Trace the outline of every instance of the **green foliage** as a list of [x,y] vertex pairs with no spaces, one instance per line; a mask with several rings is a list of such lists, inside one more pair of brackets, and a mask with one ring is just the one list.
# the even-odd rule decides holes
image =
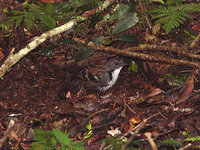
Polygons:
[[186,130],[188,131],[183,131],[182,134],[185,138],[189,138],[190,136],[190,131]]
[[113,34],[117,34],[126,30],[136,25],[139,20],[136,13],[129,13],[129,15],[124,18],[120,19],[119,22],[118,22],[113,30]]
[[124,16],[127,16],[132,10],[133,9],[132,6],[130,6],[126,4],[121,4],[112,15],[109,19],[109,20],[113,20],[117,19],[124,18]]
[[86,126],[86,128],[88,131],[86,135],[85,135],[83,139],[84,139],[84,140],[89,138],[93,135],[92,126],[93,125],[89,124]]
[[162,145],[168,145],[177,147],[181,147],[182,145],[182,143],[174,139],[167,139],[162,141]]
[[88,57],[92,55],[95,51],[94,49],[88,48],[88,46],[87,45],[83,45],[79,50],[75,57],[75,61],[77,61],[77,62]]
[[172,75],[173,74],[168,73],[164,75],[166,76],[164,77],[167,77],[167,81],[169,85],[174,86],[181,86],[179,85],[183,84],[187,77],[186,75],[182,75],[181,77]]
[[[131,1],[132,2],[122,3],[116,8],[112,14],[111,13],[104,16],[103,16],[100,11],[99,14],[95,15],[96,16],[91,17],[89,27],[94,27],[96,28],[99,24],[99,28],[97,28],[98,30],[102,29],[103,24],[105,28],[107,30],[106,32],[108,33],[107,36],[100,36],[93,40],[93,42],[97,44],[101,44],[110,45],[112,42],[117,41],[123,41],[131,43],[136,43],[138,42],[137,37],[136,35],[130,34],[118,35],[118,34],[127,30],[131,28],[137,24],[139,20],[136,13],[133,12],[135,5],[135,3]],[[85,47],[81,47],[75,58],[76,61],[79,61],[90,56],[91,55],[96,51]],[[114,28],[107,25],[107,22],[112,21],[114,20],[118,20],[117,24],[114,27]],[[98,1],[98,5],[101,6],[101,5]]]
[[[127,139],[126,138],[122,139],[119,138],[121,137],[107,137],[109,138],[105,138],[100,142],[103,142],[108,145],[106,149],[107,150],[120,150],[122,147],[127,141]],[[144,149],[140,144],[142,143],[143,145],[144,141],[140,141],[136,140],[134,141],[132,141],[126,149],[127,150],[139,150]]]
[[182,2],[184,2],[187,0],[167,0],[167,2],[162,6],[149,11],[147,12],[154,14],[152,19],[156,19],[156,23],[163,24],[162,27],[166,32],[167,34],[172,30],[179,27],[186,19],[186,18],[190,18],[191,20],[191,17],[189,13],[196,12],[200,12],[200,3],[194,4],[196,3],[190,4],[186,4]]
[[119,138],[113,137],[110,137],[103,139],[103,142],[107,144],[111,144],[107,147],[107,150],[115,149],[116,150],[120,149],[125,142],[120,141]]
[[122,41],[130,43],[138,43],[139,41],[136,34],[122,34],[124,35],[120,35],[114,38],[114,40]]
[[47,29],[47,30],[55,28],[57,26],[57,22],[67,22],[75,13],[75,8],[79,7],[85,4],[86,4],[87,0],[81,0],[81,3],[78,3],[78,0],[76,1],[63,2],[59,4],[53,4],[49,3],[45,4],[37,2],[36,4],[30,3],[32,4],[27,3],[27,2],[23,4],[25,8],[26,11],[15,10],[8,12],[8,15],[7,20],[0,24],[1,29],[7,29],[7,31],[9,30],[11,26],[15,23],[15,30],[19,25],[20,23],[24,22],[25,27],[28,31],[32,28]]
[[126,30],[136,25],[139,20],[139,17],[138,19],[137,14],[132,11],[135,6],[135,3],[132,3],[124,4],[123,3],[119,5],[119,6],[109,18],[110,21],[118,19],[119,20],[115,27],[114,28],[112,33],[115,34],[117,34]]
[[184,29],[184,33],[188,36],[184,38],[184,41],[188,43],[188,44],[192,43],[190,42],[196,39],[196,38],[197,37],[190,32],[191,31],[185,30]]
[[190,142],[200,141],[200,136],[198,136],[194,137],[187,138],[183,141],[192,141]]
[[69,134],[65,134],[62,132],[58,130],[52,129],[54,130],[48,131],[41,130],[39,129],[34,129],[35,133],[34,142],[31,143],[32,148],[31,146],[30,150],[64,150],[69,150],[67,149],[76,150],[84,150],[84,142],[79,142],[71,141],[69,137]]
[[132,70],[133,71],[138,72],[138,65],[133,61],[132,60],[128,69],[128,71]]

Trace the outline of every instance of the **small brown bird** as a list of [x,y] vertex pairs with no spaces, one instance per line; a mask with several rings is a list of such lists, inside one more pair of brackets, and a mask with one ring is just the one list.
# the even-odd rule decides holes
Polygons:
[[123,66],[127,64],[122,60],[122,59],[114,57],[114,58],[107,59],[109,60],[103,64],[93,65],[95,66],[89,66],[81,72],[81,77],[83,81],[82,83],[85,88],[90,90],[101,91],[99,92],[105,91],[112,87],[116,82],[119,76],[119,74]]

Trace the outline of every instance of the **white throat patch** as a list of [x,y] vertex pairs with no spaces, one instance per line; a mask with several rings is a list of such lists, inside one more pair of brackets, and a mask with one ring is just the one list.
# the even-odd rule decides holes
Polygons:
[[119,74],[123,66],[121,66],[121,67],[117,69],[112,72],[112,80],[109,82],[108,82],[107,86],[104,87],[99,90],[104,91],[105,91],[112,87],[116,82],[119,76]]

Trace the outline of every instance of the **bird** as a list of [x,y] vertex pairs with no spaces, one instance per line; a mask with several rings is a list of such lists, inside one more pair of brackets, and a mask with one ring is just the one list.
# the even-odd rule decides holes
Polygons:
[[88,66],[81,72],[82,84],[85,89],[88,90],[103,92],[106,91],[112,87],[116,82],[119,76],[119,74],[121,70],[124,65],[127,65],[122,58],[114,57],[110,57],[112,58],[108,58],[108,59],[105,63],[92,65],[93,66]]

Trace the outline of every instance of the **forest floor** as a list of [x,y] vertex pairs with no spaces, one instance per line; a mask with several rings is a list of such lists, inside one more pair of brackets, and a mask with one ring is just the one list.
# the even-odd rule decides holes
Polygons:
[[[159,149],[172,149],[181,147],[191,142],[194,149],[198,149],[200,145],[199,141],[193,142],[183,141],[189,137],[195,137],[200,135],[200,85],[198,81],[199,77],[192,73],[192,68],[184,66],[169,65],[165,64],[146,62],[149,67],[153,66],[147,74],[143,68],[143,60],[135,60],[139,68],[137,72],[129,71],[127,67],[123,67],[116,84],[106,92],[100,93],[90,93],[84,96],[77,96],[78,86],[72,82],[74,74],[70,73],[65,66],[69,60],[67,57],[69,55],[68,50],[72,47],[63,47],[55,49],[51,56],[47,56],[41,55],[41,51],[49,44],[45,43],[29,54],[21,60],[8,71],[0,82],[0,137],[4,136],[10,120],[15,120],[15,127],[9,136],[9,140],[4,145],[3,149],[26,149],[30,148],[30,144],[33,140],[34,133],[33,129],[40,129],[47,130],[58,129],[70,133],[70,139],[77,141],[81,141],[88,132],[86,125],[91,124],[93,134],[88,138],[84,140],[85,144],[85,149],[102,149],[109,145],[102,142],[105,138],[112,137],[111,132],[121,135],[126,135],[127,139],[131,137],[131,132],[137,131],[134,136],[134,141],[137,143],[132,143],[132,147],[140,149],[151,149],[152,143],[149,144],[148,133],[150,133],[150,137],[156,144]],[[4,50],[5,56],[1,61],[1,65],[9,53],[6,49],[12,49],[13,46],[19,49],[25,46],[31,37],[25,35],[22,28],[18,28],[10,37],[4,37],[0,46]],[[165,37],[170,41],[174,42],[178,45],[184,45],[183,38],[183,31],[190,26],[189,22],[175,33]],[[163,140],[172,139],[180,142],[179,144],[171,142],[163,144]],[[138,40],[144,41],[144,30]],[[112,47],[119,47],[120,43],[112,43]],[[130,45],[124,42],[122,48],[128,48]],[[101,55],[102,53],[96,51],[95,55]],[[180,82],[173,86],[171,82]],[[134,59],[125,58],[129,62]],[[121,142],[121,146],[125,144]],[[141,129],[137,126],[140,125]]]

